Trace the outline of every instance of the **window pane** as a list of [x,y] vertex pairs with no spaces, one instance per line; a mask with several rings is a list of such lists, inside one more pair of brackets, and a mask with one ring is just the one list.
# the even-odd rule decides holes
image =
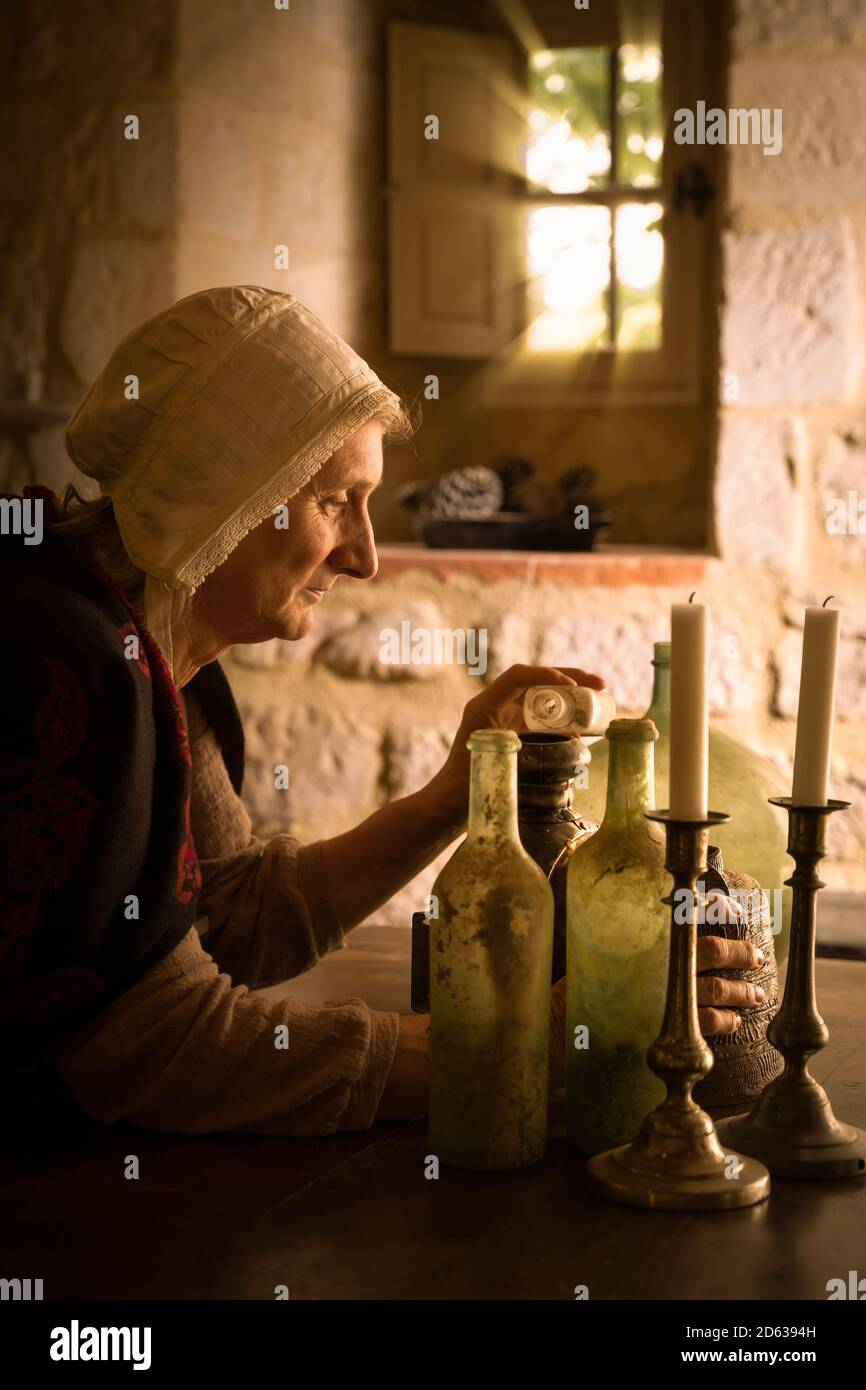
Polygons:
[[625,349],[658,349],[662,340],[662,277],[664,245],[661,223],[663,209],[660,203],[637,204],[631,203],[620,207],[616,214],[617,322],[616,346]]
[[661,162],[663,150],[662,65],[661,50],[654,46],[623,45],[618,52],[617,136],[617,164],[618,182],[643,186],[653,186],[661,182]]
[[527,147],[526,172],[531,183],[552,192],[573,193],[603,186],[607,183],[611,164],[609,50],[604,48],[575,48],[536,52],[530,60],[530,129]]
[[542,207],[530,212],[527,219],[527,256],[530,276],[529,293],[530,323],[527,343],[531,350],[566,348],[605,347],[610,341],[608,294],[610,275],[611,214],[609,208],[594,206]]

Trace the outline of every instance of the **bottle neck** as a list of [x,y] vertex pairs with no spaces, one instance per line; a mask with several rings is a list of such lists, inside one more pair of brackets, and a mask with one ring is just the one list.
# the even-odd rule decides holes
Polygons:
[[492,844],[519,843],[517,808],[517,760],[515,751],[484,751],[473,751],[471,762],[467,839]]
[[643,812],[655,809],[654,776],[654,742],[649,739],[618,738],[610,740],[607,800],[603,826],[620,832],[637,829],[645,832],[647,823]]
[[653,661],[654,675],[651,703],[643,717],[652,720],[660,731],[662,727],[667,731],[670,721],[671,696],[670,689],[670,664],[669,659],[660,660],[657,656]]

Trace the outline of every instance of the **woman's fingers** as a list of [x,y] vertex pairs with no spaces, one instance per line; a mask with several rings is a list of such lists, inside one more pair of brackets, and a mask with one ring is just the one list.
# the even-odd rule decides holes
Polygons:
[[716,975],[706,975],[697,977],[697,1001],[699,1006],[727,1006],[740,1009],[757,1007],[764,1002],[765,994],[762,987],[742,979],[731,979]]
[[524,694],[530,688],[537,685],[574,684],[589,686],[596,689],[606,688],[604,678],[581,668],[534,666],[518,664],[510,667],[494,680],[484,693],[504,700],[513,699]]
[[697,972],[715,969],[753,970],[764,964],[764,954],[750,942],[734,938],[726,938],[710,934],[697,937]]
[[[733,1035],[740,1027],[740,1016],[732,1010],[758,1008],[764,1001],[764,989],[744,979],[728,978],[720,975],[699,973],[696,980],[699,1023],[703,1035]],[[733,970],[744,971],[758,969],[764,962],[764,955],[754,944],[748,941],[709,934],[697,937],[697,971]],[[717,890],[711,890],[702,901],[706,922],[719,924],[735,922],[742,914],[742,907],[733,899]]]
[[739,1029],[740,1019],[737,1014],[729,1011],[712,1008],[699,1008],[698,1013],[700,1030],[703,1036],[724,1035],[729,1035],[734,1033]]
[[696,904],[702,911],[704,921],[709,925],[718,925],[735,922],[742,917],[743,909],[741,904],[733,897],[717,889],[711,889],[704,895],[696,894]]

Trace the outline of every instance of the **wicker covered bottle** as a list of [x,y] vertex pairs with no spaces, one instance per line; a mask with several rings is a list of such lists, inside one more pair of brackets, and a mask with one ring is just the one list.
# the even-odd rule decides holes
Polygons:
[[541,1161],[546,1146],[550,991],[554,902],[548,879],[521,845],[517,823],[516,756],[521,744],[517,734],[507,730],[479,730],[470,735],[467,745],[472,755],[467,836],[440,873],[433,887],[435,910],[430,919],[430,1149],[442,1162],[473,1169],[517,1169]]
[[643,814],[654,807],[653,746],[658,732],[648,719],[616,719],[608,726],[609,763],[606,811],[599,831],[576,848],[568,869],[567,892],[568,933],[567,969],[566,1092],[568,1137],[572,1146],[589,1155],[633,1140],[645,1115],[665,1098],[665,1084],[649,1070],[645,1055],[659,1033],[665,1006],[671,910],[661,900],[668,893],[663,832]]

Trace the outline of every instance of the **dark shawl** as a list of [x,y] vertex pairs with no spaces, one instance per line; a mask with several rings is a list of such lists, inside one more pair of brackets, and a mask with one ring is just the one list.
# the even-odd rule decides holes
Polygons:
[[[201,878],[189,823],[191,760],[182,702],[160,651],[137,612],[79,546],[52,532],[51,521],[58,518],[56,498],[44,488],[31,488],[25,494],[44,501],[45,532],[41,545],[24,545],[22,536],[0,535],[0,630],[5,658],[0,744],[0,1055],[8,1068],[38,1065],[46,1046],[130,987],[178,944],[193,924]],[[219,663],[211,663],[191,682],[216,730],[236,790],[243,776],[243,738],[237,709]],[[138,637],[138,659],[127,658],[127,637]]]

